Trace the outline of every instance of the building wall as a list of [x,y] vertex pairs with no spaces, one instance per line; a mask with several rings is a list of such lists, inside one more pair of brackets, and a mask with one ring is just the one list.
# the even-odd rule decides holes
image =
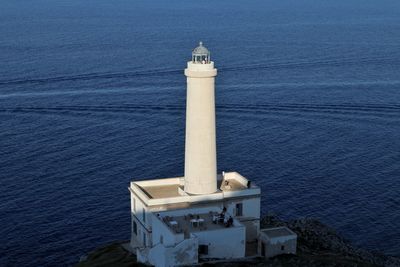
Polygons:
[[[238,198],[225,201],[225,205],[227,209],[227,211],[231,214],[237,219],[244,225],[246,226],[246,242],[252,242],[257,240],[258,235],[260,227],[259,218],[260,220],[260,200],[259,196],[254,198],[248,198],[242,199]],[[238,217],[236,207],[238,203],[242,203],[242,215]]]
[[192,238],[186,239],[182,241],[175,246],[167,247],[162,244],[158,244],[151,248],[144,248],[136,250],[137,258],[138,262],[150,264],[156,267],[169,267],[183,265],[192,265],[198,263],[198,242],[197,238],[193,237]]
[[260,229],[260,221],[257,219],[243,219],[238,221],[246,227],[246,242],[253,242],[257,240]]
[[244,226],[242,227],[236,227],[224,228],[217,230],[196,232],[192,235],[197,236],[199,245],[208,245],[208,255],[199,255],[200,258],[221,258],[219,259],[240,258],[245,257],[246,241],[245,243],[246,235],[246,230]]
[[[226,199],[225,201],[225,205],[227,209],[228,212],[233,215],[237,218],[240,219],[240,217],[255,218],[259,219],[260,217],[260,197],[255,197],[253,198],[246,198],[240,199],[242,198]],[[243,212],[242,216],[236,216],[236,204],[238,203],[242,203],[243,207],[242,212],[243,210]]]
[[[258,246],[258,250],[261,256],[266,256],[264,257],[268,258],[283,254],[296,254],[297,242],[297,238],[289,238],[285,237],[280,239],[276,237],[271,243],[271,240],[259,240]],[[265,249],[265,253],[266,254],[262,255],[262,243],[264,243]]]
[[[152,229],[151,224],[152,226],[152,217],[146,206],[138,197],[131,193],[131,247],[140,246],[147,246],[152,244],[152,237],[151,233]],[[137,234],[135,235],[133,230],[135,221],[137,226]]]
[[184,234],[179,234],[173,233],[169,227],[162,222],[156,215],[152,214],[150,215],[154,217],[155,218],[152,218],[153,225],[152,230],[152,245],[154,246],[160,243],[161,237],[162,235],[162,242],[165,247],[172,246],[184,240]]
[[176,246],[171,248],[167,248],[166,251],[166,266],[192,265],[198,263],[198,239],[193,237],[194,238],[186,239],[181,242]]
[[[139,247],[143,247],[152,244],[152,237],[151,232],[148,231],[145,227],[141,225],[139,220],[137,220],[135,216],[131,215],[131,246],[132,248]],[[136,235],[134,232],[134,223],[136,223]]]
[[150,211],[149,213],[147,206],[141,201],[141,199],[136,196],[132,193],[131,194],[131,210],[132,212],[137,218],[141,223],[143,225],[149,230],[151,230],[151,219],[152,219],[149,215]]

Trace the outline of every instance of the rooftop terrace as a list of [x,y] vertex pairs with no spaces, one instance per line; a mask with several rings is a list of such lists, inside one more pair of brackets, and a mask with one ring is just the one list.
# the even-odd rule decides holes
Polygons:
[[[230,227],[242,227],[243,225],[226,213],[222,215],[218,212],[210,212],[209,213],[193,214],[188,214],[181,216],[165,216],[164,217],[162,213],[157,216],[176,234],[183,233],[191,233],[195,232],[206,231],[229,228]],[[228,219],[232,218],[231,221]]]

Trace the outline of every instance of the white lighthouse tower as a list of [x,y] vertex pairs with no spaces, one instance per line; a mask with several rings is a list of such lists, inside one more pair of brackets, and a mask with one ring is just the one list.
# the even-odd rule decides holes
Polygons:
[[195,48],[184,72],[187,78],[186,124],[185,149],[185,168],[183,177],[135,180],[130,183],[132,232],[130,244],[131,249],[136,253],[138,261],[161,267],[168,266],[191,265],[212,259],[235,259],[253,255],[257,255],[257,238],[260,231],[260,188],[237,172],[225,172],[217,175],[216,144],[215,104],[215,78],[217,74],[214,64],[210,59],[210,53],[201,42],[199,46]]
[[187,78],[186,126],[185,155],[184,191],[190,194],[209,194],[217,191],[217,173],[216,150],[215,100],[215,77],[218,71],[214,67],[214,62],[210,61],[210,54],[207,48],[200,42],[198,47],[193,50],[192,55],[192,60],[188,62],[185,71]]

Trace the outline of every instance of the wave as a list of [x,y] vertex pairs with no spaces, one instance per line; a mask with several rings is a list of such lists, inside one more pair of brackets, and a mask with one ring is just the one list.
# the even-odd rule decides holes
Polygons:
[[125,72],[103,73],[90,73],[77,75],[63,76],[58,76],[39,78],[18,79],[4,80],[0,80],[0,85],[17,85],[21,84],[42,83],[47,83],[58,82],[71,81],[88,80],[103,79],[126,78],[130,78],[140,76],[150,76],[154,75],[158,76],[163,75],[169,75],[174,74],[183,73],[184,70],[170,69],[168,70],[151,70],[139,72]]
[[[284,83],[286,82],[279,83],[257,84],[252,84],[251,87],[254,88],[279,88],[283,87],[290,88],[297,88],[312,89],[316,88],[320,89],[352,87],[379,86],[379,88],[383,87],[394,86],[400,86],[400,80],[391,80],[387,81],[379,80],[374,81],[359,81],[353,82],[349,81],[341,82],[321,82],[299,83]],[[133,87],[132,88],[126,87],[122,88],[96,89],[75,90],[67,89],[62,90],[58,89],[54,89],[45,91],[28,91],[12,92],[0,93],[0,98],[27,97],[49,96],[72,95],[97,94],[114,94],[118,92],[137,90],[147,90],[149,87],[144,87]],[[239,88],[249,86],[245,84],[236,84],[232,87]],[[171,84],[167,87],[171,88]]]
[[[399,58],[394,56],[392,57],[347,58],[341,59],[331,59],[307,61],[279,62],[274,63],[272,62],[265,62],[246,64],[238,64],[237,66],[221,65],[218,69],[221,71],[232,72],[239,71],[249,71],[271,69],[284,69],[322,67],[332,66],[334,67],[346,65],[377,64],[383,64],[400,65]],[[36,78],[25,78],[4,80],[0,80],[0,85],[10,85],[33,84],[37,83],[41,84],[70,81],[105,79],[124,78],[131,78],[141,76],[149,77],[150,76],[174,75],[183,73],[183,69],[154,69],[152,70],[104,73],[88,73],[84,74],[59,76]]]
[[278,69],[306,68],[315,67],[326,67],[331,66],[335,67],[347,65],[352,65],[369,64],[373,63],[376,64],[384,64],[388,63],[400,65],[400,60],[395,57],[379,57],[373,58],[346,58],[341,60],[339,59],[331,59],[308,61],[304,61],[273,63],[266,63],[262,62],[255,64],[243,65],[231,67],[229,66],[225,67],[223,66],[218,70],[225,71],[238,71],[247,70]]
[[[224,104],[216,106],[217,112],[250,114],[255,115],[262,113],[280,112],[291,113],[339,114],[346,114],[350,115],[354,114],[365,115],[388,116],[400,116],[400,105],[392,104],[394,105],[387,104],[383,105],[373,104],[307,104],[283,103],[277,104],[271,103],[269,104],[255,104],[251,105],[235,104]],[[185,106],[177,105],[95,105],[75,105],[73,106],[62,106],[42,107],[20,106],[4,108],[0,108],[0,112],[13,113],[62,113],[66,112],[71,113],[119,113],[164,112],[178,112],[183,113],[185,110]]]

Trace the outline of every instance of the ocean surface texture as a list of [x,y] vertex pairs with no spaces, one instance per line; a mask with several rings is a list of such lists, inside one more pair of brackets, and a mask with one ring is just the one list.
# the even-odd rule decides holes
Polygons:
[[193,49],[201,39],[208,48],[219,72],[216,83],[218,162],[219,171],[238,171],[262,187],[262,212],[278,214],[284,218],[315,217],[333,227],[356,245],[394,255],[400,254],[400,1],[338,0],[253,0],[201,0],[128,0],[56,0],[1,0],[0,25],[0,266],[70,266],[88,251],[109,241],[130,239],[130,205],[128,187],[131,180],[183,176],[186,81],[183,71]]

